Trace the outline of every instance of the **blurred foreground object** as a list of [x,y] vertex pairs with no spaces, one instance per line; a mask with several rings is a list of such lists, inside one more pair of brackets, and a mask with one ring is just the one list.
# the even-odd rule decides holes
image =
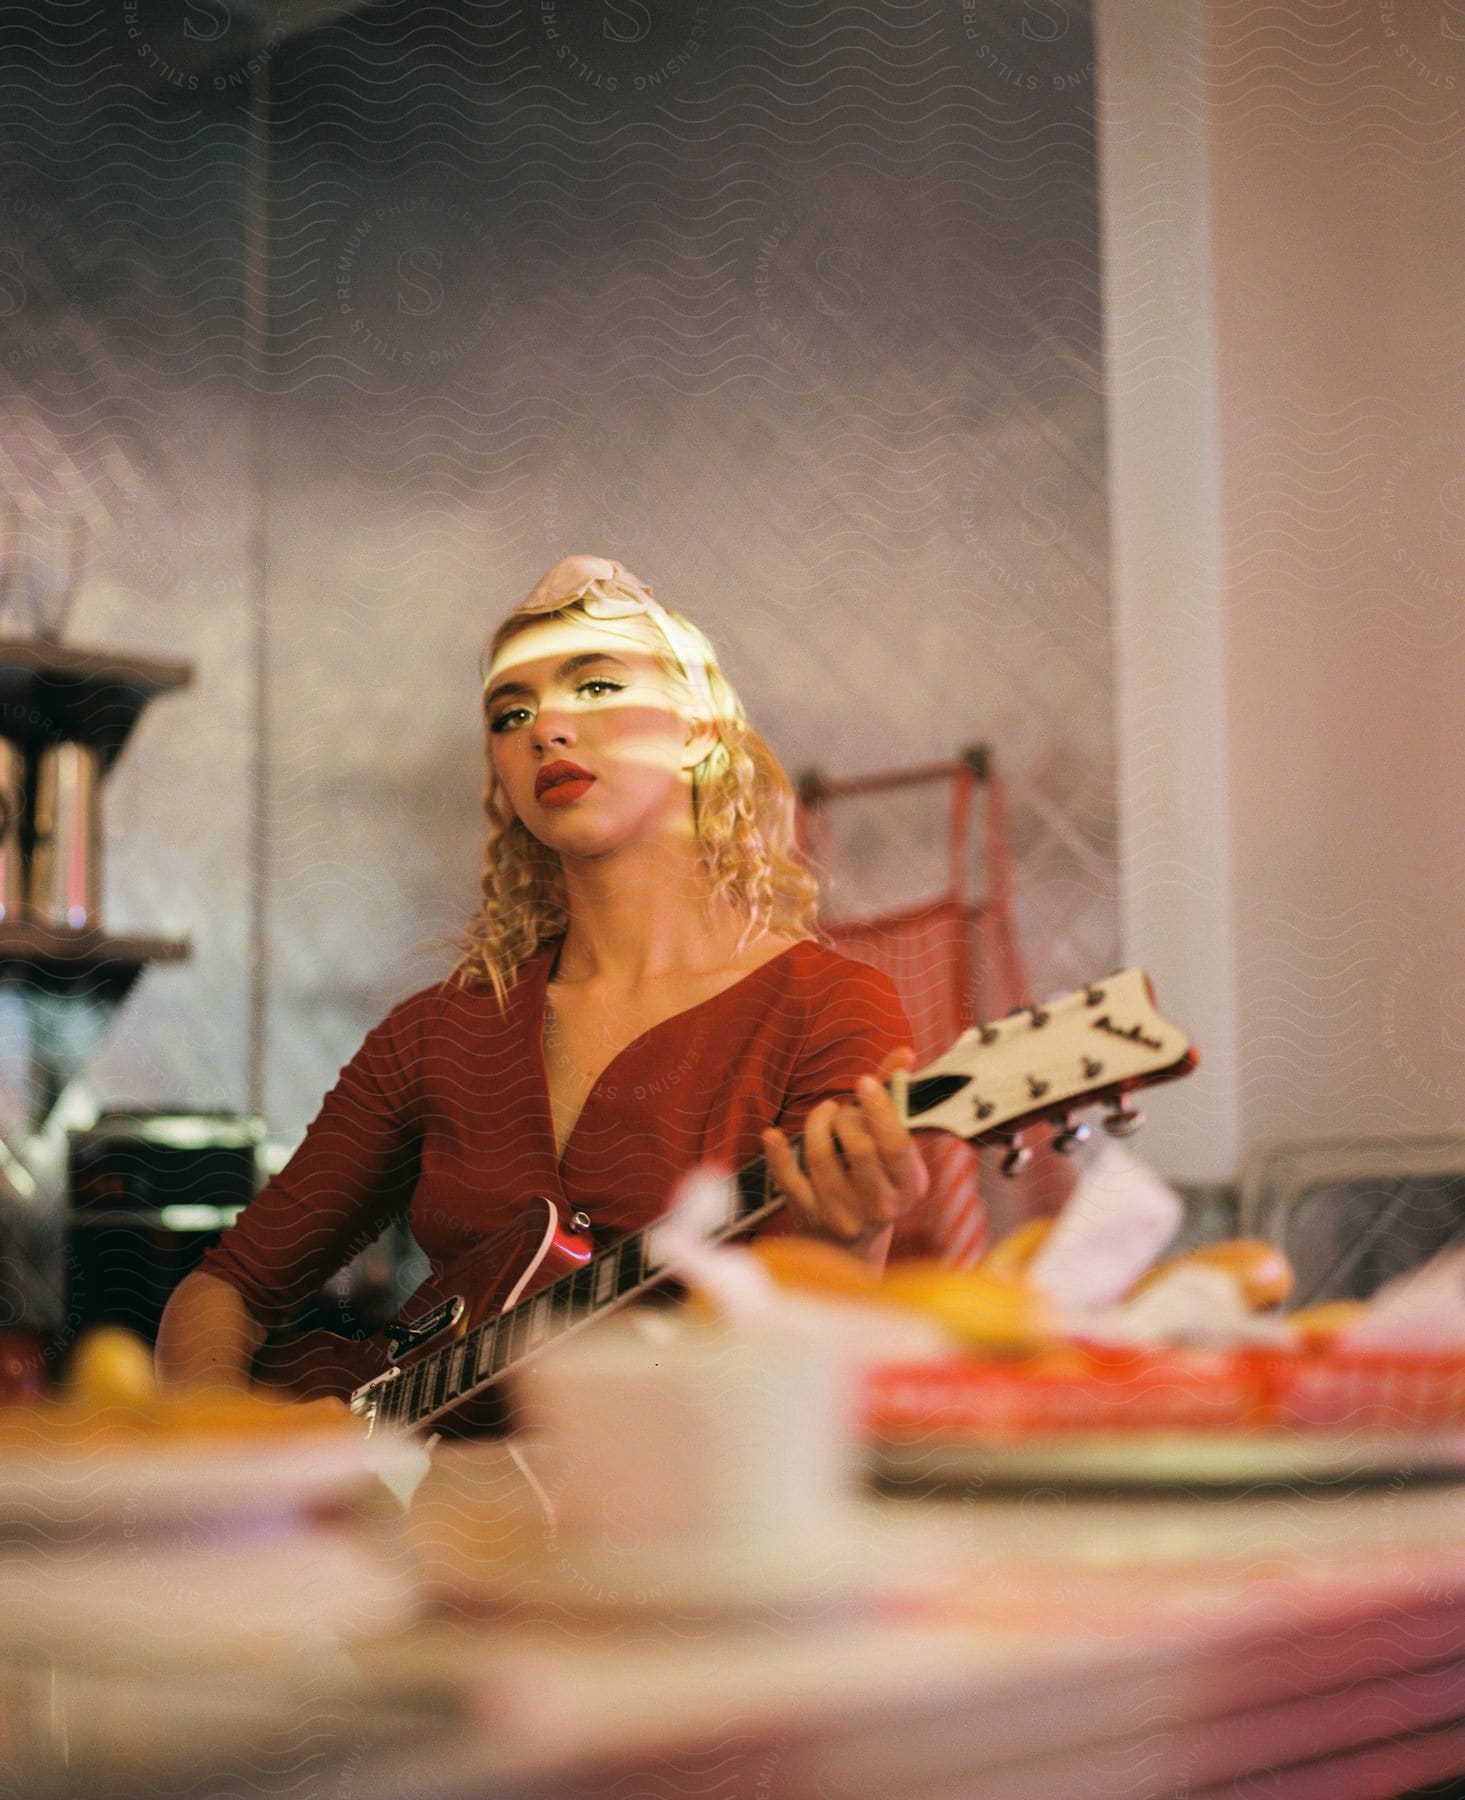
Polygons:
[[544,1440],[536,1463],[554,1500],[561,1536],[601,1546],[632,1541],[645,1548],[691,1540],[713,1553],[789,1532],[817,1536],[832,1525],[854,1479],[853,1391],[840,1345],[782,1308],[756,1320],[687,1328],[669,1335],[647,1332],[633,1317],[578,1338],[528,1372],[523,1387],[527,1429]]
[[349,1540],[321,1520],[323,1502],[345,1503],[415,1448],[384,1436],[370,1445],[342,1407],[296,1406],[250,1394],[207,1390],[157,1392],[146,1345],[111,1326],[86,1335],[75,1348],[60,1398],[0,1408],[0,1659],[131,1675],[263,1667],[305,1653],[335,1653],[341,1644],[401,1625],[416,1602],[410,1578],[362,1541]]

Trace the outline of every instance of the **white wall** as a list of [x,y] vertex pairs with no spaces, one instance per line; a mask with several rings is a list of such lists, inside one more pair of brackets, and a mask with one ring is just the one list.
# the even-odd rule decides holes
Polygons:
[[[1465,38],[1441,4],[1298,9],[1185,0],[1158,15],[1109,0],[1100,8],[1101,158],[1106,205],[1120,741],[1142,747],[1120,769],[1127,955],[1155,964],[1165,1001],[1217,1055],[1183,1107],[1166,1102],[1146,1146],[1178,1177],[1226,1178],[1249,1147],[1270,1136],[1440,1130],[1465,1124],[1465,458],[1465,329],[1460,304],[1465,218]],[[1186,798],[1163,804],[1173,772],[1185,778]]]
[[1122,928],[1125,960],[1143,963],[1154,980],[1162,1009],[1203,1045],[1203,1068],[1154,1106],[1144,1152],[1178,1179],[1213,1180],[1230,1166],[1240,1134],[1236,1071],[1236,970],[1228,815],[1222,546],[1214,324],[1210,302],[1209,166],[1203,102],[1206,48],[1199,8],[1142,9],[1120,3],[1098,9],[1100,167],[1115,649]]

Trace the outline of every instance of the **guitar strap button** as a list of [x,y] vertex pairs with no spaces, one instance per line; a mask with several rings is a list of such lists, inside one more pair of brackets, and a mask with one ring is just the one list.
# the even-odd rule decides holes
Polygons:
[[581,1209],[577,1209],[572,1213],[569,1221],[571,1229],[578,1233],[583,1233],[590,1230],[592,1222],[589,1215]]

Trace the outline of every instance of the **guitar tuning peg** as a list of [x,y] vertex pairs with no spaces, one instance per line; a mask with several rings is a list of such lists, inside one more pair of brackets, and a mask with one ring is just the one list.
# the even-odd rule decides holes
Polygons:
[[1085,1122],[1075,1120],[1065,1117],[1061,1122],[1061,1128],[1057,1131],[1052,1140],[1053,1149],[1060,1154],[1071,1155],[1090,1140],[1092,1128]]
[[1015,1136],[1008,1141],[1008,1148],[1000,1165],[1003,1175],[1010,1178],[1017,1176],[1026,1170],[1033,1160],[1033,1151],[1021,1142],[1020,1138]]
[[1106,1133],[1115,1138],[1126,1138],[1135,1134],[1144,1123],[1145,1114],[1122,1098],[1105,1117],[1103,1123]]

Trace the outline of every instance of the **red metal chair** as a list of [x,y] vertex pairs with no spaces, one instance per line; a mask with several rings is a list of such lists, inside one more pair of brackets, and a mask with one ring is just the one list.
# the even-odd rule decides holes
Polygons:
[[[1030,999],[1012,922],[1011,873],[1003,788],[986,747],[976,746],[949,761],[843,780],[809,773],[799,785],[801,832],[806,849],[820,873],[828,910],[821,923],[835,948],[886,972],[894,982],[910,1021],[918,1065],[942,1053],[960,1032]],[[886,902],[868,911],[857,895],[858,882],[841,879],[860,858],[858,845],[842,847],[837,811],[849,802],[883,794],[938,793],[947,787],[945,890],[908,905]],[[891,1259],[933,1256],[958,1267],[979,1260],[988,1236],[979,1155],[958,1139],[931,1136],[921,1139],[932,1181],[925,1200],[899,1221],[892,1244]],[[1017,1216],[1055,1211],[1068,1192],[1069,1176],[1062,1161],[1041,1150],[1011,1197]],[[982,807],[978,841],[972,841],[972,812],[979,799]]]

